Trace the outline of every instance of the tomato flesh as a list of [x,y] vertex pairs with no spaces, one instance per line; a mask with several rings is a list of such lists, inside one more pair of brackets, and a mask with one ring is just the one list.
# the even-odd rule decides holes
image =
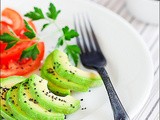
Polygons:
[[11,27],[13,30],[22,29],[24,25],[24,23],[23,19],[19,13],[14,10],[9,8],[5,8],[2,12],[2,16],[3,16],[11,20],[13,22],[8,24],[11,24]]
[[[8,8],[7,8],[3,10],[1,16],[2,14],[2,21],[0,21],[0,35],[1,35],[5,33],[11,34],[10,29],[21,39],[16,43],[17,44],[6,50],[7,44],[8,43],[5,43],[0,40],[0,78],[3,78],[14,75],[26,75],[37,69],[40,65],[44,55],[44,43],[42,42],[37,42],[37,41],[35,37],[33,40],[28,39],[24,34],[27,30],[25,27],[25,25],[23,19],[19,13],[12,9]],[[40,52],[35,60],[30,59],[32,58],[27,58],[20,60],[22,53],[25,49],[31,46],[36,43],[37,43],[38,47],[38,48]],[[28,21],[29,24],[34,30],[36,33],[36,28],[32,21]]]
[[[24,25],[23,29],[21,29],[15,30],[16,35],[20,37],[19,38],[24,39],[28,38],[24,35],[24,31],[25,33],[27,30]],[[36,28],[32,21],[28,21],[28,24],[32,27],[35,32],[36,32]]]
[[[7,47],[7,43],[2,42],[1,40],[0,42],[0,53],[4,52],[5,48]],[[0,56],[1,56],[1,55],[0,54]]]
[[19,60],[23,50],[27,48],[35,43],[35,41],[33,41],[26,39],[26,41],[24,41],[24,40],[19,42],[14,46],[13,47],[2,52],[0,56],[0,61],[1,59],[0,63],[4,65],[8,65],[10,61],[18,61]]
[[14,75],[26,75],[31,72],[32,72],[38,68],[41,64],[41,60],[43,59],[44,53],[44,44],[43,42],[39,42],[38,44],[38,48],[40,52],[40,54],[38,55],[36,60],[32,60],[31,58],[25,61],[26,62],[21,64],[19,61],[10,61],[9,66],[8,64],[8,68],[1,69],[0,76],[0,78],[3,78]]
[[0,24],[0,35],[2,35],[4,33],[8,33],[9,32],[9,28],[7,27],[11,26],[5,22],[1,21]]

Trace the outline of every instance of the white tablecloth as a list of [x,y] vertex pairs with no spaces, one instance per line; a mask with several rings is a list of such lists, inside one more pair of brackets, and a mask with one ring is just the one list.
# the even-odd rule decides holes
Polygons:
[[113,11],[121,16],[129,22],[142,36],[149,49],[153,60],[154,66],[154,81],[152,90],[150,96],[141,111],[135,116],[133,120],[159,120],[159,100],[160,102],[159,93],[159,26],[157,25],[153,25],[142,22],[138,20],[133,16],[130,14],[126,8],[126,5],[124,0],[90,0],[102,5],[107,8]]

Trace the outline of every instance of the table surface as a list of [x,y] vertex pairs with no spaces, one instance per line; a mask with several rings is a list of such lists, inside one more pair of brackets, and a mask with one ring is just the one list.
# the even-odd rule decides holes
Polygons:
[[123,17],[126,20],[140,33],[144,40],[147,46],[150,51],[152,58],[154,66],[154,77],[153,86],[151,91],[150,96],[145,104],[139,113],[135,116],[133,120],[159,120],[159,104],[160,100],[159,95],[159,25],[153,25],[146,23],[140,21],[130,14],[126,8],[125,0],[91,0],[109,9]]

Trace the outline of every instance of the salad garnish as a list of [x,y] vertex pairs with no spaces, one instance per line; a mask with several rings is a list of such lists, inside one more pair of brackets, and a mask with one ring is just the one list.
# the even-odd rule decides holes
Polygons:
[[45,20],[48,22],[44,24],[41,29],[42,31],[48,27],[49,25],[54,24],[58,31],[60,31],[61,34],[58,39],[56,46],[56,48],[62,47],[63,45],[64,49],[64,52],[67,53],[67,54],[70,59],[70,60],[74,62],[75,66],[77,66],[79,58],[80,50],[80,48],[76,45],[71,45],[67,43],[70,41],[71,41],[71,39],[79,36],[79,34],[73,29],[71,29],[67,26],[66,26],[62,28],[60,28],[56,22],[57,19],[59,14],[60,14],[61,10],[57,10],[57,9],[53,3],[50,3],[48,10],[44,15],[44,13],[41,8],[35,7],[34,6],[34,10],[29,12],[24,15],[25,16],[29,18],[34,21],[41,20]]

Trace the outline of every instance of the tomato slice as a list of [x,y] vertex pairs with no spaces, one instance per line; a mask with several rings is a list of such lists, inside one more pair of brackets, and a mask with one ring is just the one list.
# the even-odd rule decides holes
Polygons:
[[[27,30],[24,25],[23,29],[21,29],[15,30],[16,35],[20,37],[19,38],[24,39],[28,38],[24,35],[24,31],[25,33]],[[35,32],[36,32],[36,28],[33,22],[32,21],[28,21],[28,24],[32,27]]]
[[[22,39],[26,39],[27,38],[24,34],[24,32],[28,31],[27,30],[25,27],[25,25],[23,19],[19,13],[12,9],[8,8],[7,8],[3,10],[2,13],[2,21],[0,23],[1,28],[0,33],[0,34],[7,33],[5,32],[9,33],[10,32],[8,28],[8,26],[13,30],[18,37]],[[31,20],[27,22],[29,23],[29,24],[35,31],[36,33],[36,28],[32,21]]]
[[5,49],[7,47],[7,43],[5,43],[1,41],[0,42],[0,53],[2,53]]
[[38,44],[38,48],[40,52],[41,53],[37,56],[36,60],[29,59],[27,60],[23,63],[17,62],[19,61],[15,62],[13,60],[13,62],[11,61],[8,68],[1,68],[0,73],[0,78],[3,78],[14,75],[26,75],[32,72],[38,68],[41,64],[41,60],[43,59],[44,53],[44,44],[43,42],[39,42]]
[[7,18],[13,22],[11,23],[7,23],[12,25],[11,26],[11,27],[13,30],[22,29],[24,25],[24,23],[23,19],[19,13],[14,10],[9,8],[5,8],[2,12],[2,16],[6,17]]
[[14,61],[18,61],[19,60],[23,50],[32,45],[37,41],[35,41],[27,39],[25,40],[22,40],[19,42],[14,46],[9,49],[6,50],[1,53],[0,58],[0,63],[4,65],[8,65],[11,60]]
[[8,33],[9,31],[8,26],[11,26],[5,22],[1,21],[0,22],[0,35],[4,33]]

